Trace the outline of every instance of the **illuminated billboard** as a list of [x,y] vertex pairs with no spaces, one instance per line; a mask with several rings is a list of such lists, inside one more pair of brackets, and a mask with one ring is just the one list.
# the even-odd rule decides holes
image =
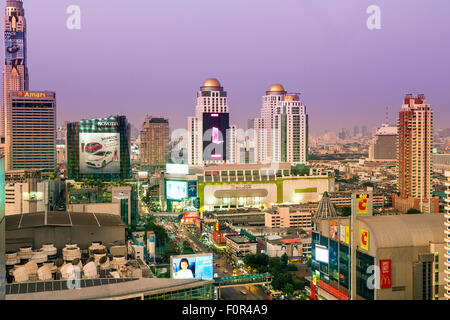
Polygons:
[[166,173],[169,174],[179,174],[186,175],[189,173],[189,169],[188,165],[184,164],[166,164]]
[[11,65],[15,66],[20,65],[25,65],[24,38],[24,33],[17,31],[5,31],[4,35],[5,47],[5,65]]
[[213,254],[199,254],[197,255],[193,255],[171,256],[171,278],[176,279],[185,279],[208,280],[213,280]]
[[204,160],[208,161],[212,161],[216,160],[221,161],[226,160],[226,150],[227,148],[226,144],[227,138],[226,139],[227,130],[229,130],[229,113],[203,113],[202,121],[203,129],[203,154]]
[[102,133],[80,133],[79,139],[80,147],[79,165],[80,169],[80,173],[84,174],[107,173],[120,173],[120,133],[109,133],[106,132]]
[[187,198],[187,182],[177,181],[166,181],[166,199],[171,200],[181,200]]
[[321,262],[328,264],[329,262],[329,250],[325,247],[317,245],[315,247],[315,260]]
[[185,212],[183,218],[183,223],[188,224],[193,224],[195,221],[195,219],[199,218],[199,212]]

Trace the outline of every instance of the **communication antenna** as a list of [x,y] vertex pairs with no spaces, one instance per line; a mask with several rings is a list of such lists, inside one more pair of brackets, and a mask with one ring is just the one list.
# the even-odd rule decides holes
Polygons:
[[385,122],[388,126],[389,124],[389,108],[387,105],[386,110],[386,122]]

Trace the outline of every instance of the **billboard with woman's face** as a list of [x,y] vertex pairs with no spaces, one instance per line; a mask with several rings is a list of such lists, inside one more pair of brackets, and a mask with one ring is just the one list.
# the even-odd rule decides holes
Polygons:
[[171,277],[174,279],[188,279],[205,280],[209,280],[213,279],[213,258],[212,254],[201,254],[197,255],[191,255],[175,256],[171,257]]

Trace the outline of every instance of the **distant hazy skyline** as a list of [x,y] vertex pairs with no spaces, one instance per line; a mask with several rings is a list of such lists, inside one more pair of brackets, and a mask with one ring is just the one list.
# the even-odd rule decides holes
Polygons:
[[[435,128],[450,128],[450,0],[174,0],[24,0],[28,29],[28,63],[31,90],[49,89],[57,92],[58,123],[119,114],[125,114],[133,124],[140,128],[146,114],[168,118],[171,129],[187,127],[187,116],[194,115],[197,91],[206,77],[218,78],[229,96],[230,123],[246,129],[247,119],[260,116],[261,98],[272,83],[281,83],[289,92],[300,92],[310,118],[310,130],[313,135],[326,130],[339,131],[345,127],[351,130],[356,126],[378,127],[385,118],[385,109],[389,107],[391,123],[395,123],[405,93],[424,93],[435,111]],[[77,4],[81,9],[81,30],[66,29],[66,7]],[[371,30],[366,27],[367,7],[373,3],[381,7],[381,30]],[[6,1],[2,0],[2,16]]]

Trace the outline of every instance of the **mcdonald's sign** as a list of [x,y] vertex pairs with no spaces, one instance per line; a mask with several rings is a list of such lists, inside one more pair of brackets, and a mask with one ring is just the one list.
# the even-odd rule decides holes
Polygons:
[[391,288],[391,260],[380,260],[380,289],[386,289]]

